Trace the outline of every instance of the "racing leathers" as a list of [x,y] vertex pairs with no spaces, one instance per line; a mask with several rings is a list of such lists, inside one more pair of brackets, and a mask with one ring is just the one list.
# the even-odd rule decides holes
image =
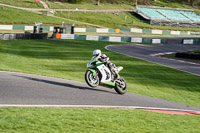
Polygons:
[[116,65],[109,60],[109,56],[108,58],[105,54],[103,54],[99,56],[93,56],[93,60],[95,58],[104,63],[104,65],[108,67],[113,75],[114,77],[114,79],[118,79],[119,77],[119,75],[116,69],[117,69]]

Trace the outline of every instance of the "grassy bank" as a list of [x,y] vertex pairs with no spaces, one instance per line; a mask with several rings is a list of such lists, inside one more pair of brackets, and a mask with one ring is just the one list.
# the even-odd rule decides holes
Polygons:
[[[112,9],[123,9],[127,10],[130,9],[130,10],[134,8],[133,4],[132,3],[116,4],[102,3],[98,6],[97,7],[96,2],[87,1],[87,2],[78,3],[74,3],[60,2],[56,3],[54,2],[48,1],[46,2],[49,7],[49,8],[56,9],[76,9],[74,8],[83,9],[89,9],[93,10],[94,9],[99,10],[103,9],[107,10]],[[6,4],[14,6],[30,8],[43,8],[43,5],[39,2],[35,2],[35,0],[1,0],[0,3],[5,4]]]
[[[134,15],[136,14],[128,13],[120,13],[122,14],[114,13],[102,13],[82,12],[57,12],[56,15],[60,17],[63,17],[61,18],[58,18],[42,15],[47,13],[43,12],[40,14],[35,13],[27,11],[0,6],[0,16],[1,14],[0,20],[0,24],[7,24],[28,25],[32,25],[35,23],[33,22],[38,22],[42,21],[44,25],[60,25],[63,21],[67,23],[76,24],[76,27],[87,27],[88,24],[81,23],[84,22],[102,26],[111,28],[128,27],[133,27],[149,29],[156,29],[169,30],[190,31],[200,31],[200,29],[198,28],[182,28],[174,27],[158,26],[154,26],[143,22]],[[69,19],[71,20],[66,20],[65,19]],[[77,21],[72,21],[75,20]]]
[[[23,32],[27,31],[31,33],[33,33],[33,30],[0,30],[0,33],[25,33]],[[46,33],[52,34],[52,31],[43,31]]]
[[1,0],[0,3],[4,4],[8,4],[9,5],[21,7],[32,8],[43,8],[43,5],[39,2],[35,2],[35,0]]
[[111,133],[115,133],[146,132],[164,132],[169,133],[174,132],[183,133],[198,132],[200,129],[199,123],[200,121],[200,117],[192,115],[181,115],[165,114],[148,112],[137,110],[113,109],[84,109],[62,108],[0,108],[0,131],[8,133],[13,132],[17,133],[26,132],[52,132],[83,133],[93,132],[98,133],[107,132]]
[[0,70],[23,72],[50,76],[69,79],[84,82],[84,74],[86,70],[86,65],[92,55],[92,51],[95,49],[101,49],[103,53],[107,54],[114,63],[118,66],[123,66],[124,70],[120,73],[127,80],[128,84],[128,91],[134,93],[145,95],[162,99],[196,106],[200,106],[200,101],[199,103],[200,95],[200,77],[162,66],[137,59],[122,55],[107,51],[104,47],[111,44],[117,44],[115,43],[107,42],[103,42],[75,40],[20,40],[16,41],[15,40],[11,41],[0,41]]
[[131,10],[136,7],[132,6],[134,5],[128,4],[107,4],[103,3],[98,6],[94,3],[82,3],[74,4],[68,3],[64,3],[58,4],[60,3],[54,3],[49,1],[48,3],[47,1],[48,6],[53,9],[74,9],[76,8],[81,9],[96,10],[111,10],[115,9],[120,10]]
[[[66,20],[57,18],[51,17],[44,15],[31,12],[23,10],[11,8],[6,7],[2,6],[0,6],[0,13],[1,17],[0,18],[0,24],[8,24],[25,25],[34,25],[35,22],[40,22],[42,21],[44,25],[51,25],[49,26],[56,25],[61,25],[63,21],[67,21]],[[71,23],[77,24],[78,25],[79,23],[71,21]]]
[[127,27],[134,28],[132,27],[151,29],[155,29],[170,30],[189,31],[200,31],[200,29],[198,28],[188,28],[176,27],[158,26],[148,24],[143,22],[134,15],[135,14],[129,13],[120,13],[122,14],[115,13],[117,14],[109,13],[103,13],[85,12],[57,12],[57,14],[56,15],[61,17],[70,19],[75,20],[81,20],[82,22],[86,22],[103,26],[112,28]]
[[[125,0],[119,0],[105,1],[101,1],[99,5],[97,5],[97,1],[95,0],[73,0],[66,2],[53,2],[50,0],[46,1],[46,2],[49,7],[49,8],[56,9],[73,9],[77,8],[82,9],[98,9],[96,10],[103,9],[107,10],[111,9],[115,9],[132,10],[134,7],[135,9],[135,1]],[[138,1],[138,5],[142,5],[153,6],[163,7],[180,8],[191,9],[195,10],[199,10],[198,4],[197,4],[193,6],[192,7],[188,0],[188,2],[184,1],[179,1],[173,0],[175,1],[169,0],[158,0],[154,1],[150,1],[148,2],[142,1]],[[35,2],[35,0],[1,0],[0,3],[16,6],[22,7],[33,8],[43,8],[42,4],[39,2]]]

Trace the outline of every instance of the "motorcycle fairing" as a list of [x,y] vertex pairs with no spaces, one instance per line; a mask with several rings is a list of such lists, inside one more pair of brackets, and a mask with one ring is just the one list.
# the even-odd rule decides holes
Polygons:
[[112,78],[111,72],[108,67],[107,67],[103,64],[99,66],[97,66],[97,67],[101,74],[102,75],[101,82],[104,82],[111,81],[111,76]]

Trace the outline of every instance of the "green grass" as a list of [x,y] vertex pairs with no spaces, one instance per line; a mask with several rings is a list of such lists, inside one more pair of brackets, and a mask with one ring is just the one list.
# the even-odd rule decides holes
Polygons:
[[[128,9],[132,10],[134,8],[133,4],[114,4],[102,3],[98,6],[97,7],[96,2],[88,2],[73,4],[75,3],[56,3],[49,1],[48,0],[47,5],[50,7],[48,8],[57,9],[76,9],[74,8],[83,9],[97,10],[104,9],[106,10],[111,9],[124,9],[128,10]],[[35,0],[1,0],[0,3],[5,4],[21,7],[32,8],[43,8],[42,4],[39,2],[35,2]]]
[[133,13],[123,13],[119,14],[107,13],[103,13],[85,12],[67,12],[69,13],[63,12],[57,12],[57,14],[56,15],[61,17],[70,19],[75,20],[80,20],[84,22],[86,22],[103,26],[112,28],[125,27],[134,27],[150,29],[155,29],[170,30],[191,31],[199,31],[200,29],[198,28],[186,28],[161,26],[154,26],[143,22],[132,14]]
[[0,108],[0,131],[8,133],[21,133],[32,132],[30,133],[39,132],[50,132],[85,133],[103,133],[101,132],[110,133],[148,133],[157,132],[174,133],[172,132],[181,133],[196,133],[200,131],[200,125],[199,127],[200,120],[200,116],[190,115],[181,115],[165,114],[148,112],[137,110],[115,109],[88,109],[58,108]]
[[173,69],[162,66],[126,56],[107,51],[104,47],[111,44],[116,44],[118,43],[104,42],[73,40],[14,40],[10,41],[0,41],[0,70],[13,71],[43,75],[62,78],[84,82],[84,74],[86,70],[86,65],[90,59],[92,55],[92,51],[95,49],[100,49],[106,54],[110,57],[111,61],[118,66],[123,66],[124,70],[120,74],[127,80],[128,86],[128,91],[133,93],[140,94],[153,97],[162,99],[196,106],[200,106],[200,77]]
[[[76,27],[85,27],[88,25],[80,22],[84,22],[111,28],[128,27],[133,27],[151,29],[174,30],[187,31],[200,31],[200,29],[198,28],[179,28],[175,27],[157,26],[153,26],[149,24],[143,22],[132,14],[130,13],[112,14],[114,13],[102,13],[82,12],[57,12],[56,15],[60,17],[66,18],[71,20],[67,20],[60,18],[49,17],[49,16],[39,14],[27,11],[16,9],[0,6],[0,16],[1,14],[0,20],[0,24],[9,24],[26,25],[24,24],[32,25],[35,23],[33,22],[38,22],[42,21],[44,25],[60,25],[64,21],[68,23],[72,23],[76,24]],[[74,21],[73,20],[76,20],[76,22]]]
[[[135,27],[139,28],[156,29],[168,30],[193,31],[200,31],[199,28],[179,28],[175,27],[159,26],[154,26],[143,22],[130,13],[115,14],[107,13],[95,13],[73,12],[60,12],[56,15],[63,17],[85,22],[99,25],[112,28],[117,28],[121,26],[128,27]],[[14,24],[12,23],[19,24],[31,24],[36,21],[45,21],[43,22],[47,24],[45,25],[52,24],[60,24],[60,20],[50,17],[44,16],[40,17],[31,13],[26,11],[26,13],[15,9],[10,10],[12,9],[7,10],[7,12],[0,7],[0,12],[1,16],[0,21],[1,24]],[[122,4],[109,4],[103,3],[98,6],[97,7],[96,2],[90,2],[86,1],[82,3],[73,4],[71,3],[65,3],[57,4],[49,1],[47,2],[50,8],[54,8],[75,9],[75,8],[82,9],[127,9],[131,10],[136,7],[133,6],[133,2],[128,3],[126,2]],[[167,7],[180,8],[193,9],[198,12],[200,12],[200,11],[197,7],[193,7],[186,4],[185,3],[171,2],[164,0],[160,0],[156,1],[151,4],[155,6]],[[1,0],[0,4],[1,3],[2,3],[24,7],[38,8],[42,8],[41,4],[32,0]],[[79,23],[78,25],[84,27],[81,25],[85,25]],[[73,23],[77,24],[77,22],[70,22]],[[67,20],[63,20],[61,21],[65,21]]]
[[26,31],[24,30],[0,30],[0,33],[24,33]]
[[194,7],[190,5],[190,4],[183,1],[172,1],[174,2],[167,0],[157,0],[152,4],[153,6],[166,7],[177,8],[186,9],[199,10],[199,7],[198,6],[194,6]]
[[[42,21],[44,25],[61,25],[62,22],[67,20],[51,17],[44,15],[31,12],[23,10],[11,8],[6,7],[2,6],[0,6],[0,16],[1,14],[0,20],[0,24],[12,24],[23,25],[25,24],[30,25],[34,25],[35,22],[39,22]],[[72,23],[78,24],[77,23],[72,21]]]
[[[27,32],[33,33],[33,30],[1,30],[0,28],[0,33],[24,33],[25,31],[29,31]],[[43,32],[52,34],[52,31],[43,31]],[[69,33],[69,32],[68,31],[68,33]]]
[[35,2],[35,0],[1,0],[0,3],[2,4],[6,4],[14,6],[22,7],[31,8],[43,8],[43,5],[39,2]]
[[108,10],[119,9],[117,10],[123,9],[127,10],[131,10],[135,7],[131,4],[103,4],[103,3],[98,6],[94,3],[77,3],[79,4],[64,3],[60,4],[51,2],[49,0],[48,5],[49,7],[53,9],[74,9],[76,8],[81,9],[96,10]]
[[[61,2],[63,3],[56,3],[49,1],[47,3],[50,8],[55,9],[71,9],[80,8],[78,9],[100,10],[105,9],[103,10],[115,9],[132,10],[134,7],[135,9],[134,1],[117,1],[120,3],[116,4],[113,4],[107,3],[104,1],[101,2],[99,6],[96,5],[97,1],[86,0],[86,1],[76,3]],[[189,3],[183,2],[179,2],[173,1],[173,2],[166,0],[159,0],[152,2],[152,6],[166,7],[177,8],[181,8],[190,9],[199,10],[199,7],[197,6],[193,7],[188,4]],[[16,6],[30,8],[43,8],[42,4],[39,2],[35,2],[35,0],[1,0],[0,3]],[[151,4],[147,4],[150,6],[151,6]]]

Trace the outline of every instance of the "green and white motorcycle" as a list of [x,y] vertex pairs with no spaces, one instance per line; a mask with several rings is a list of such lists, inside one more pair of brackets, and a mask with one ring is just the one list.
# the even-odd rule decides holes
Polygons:
[[[102,62],[96,59],[91,59],[87,65],[87,70],[85,74],[85,80],[88,85],[92,87],[97,87],[98,85],[107,87],[112,88],[114,88],[117,93],[120,94],[125,94],[127,90],[127,84],[124,78],[120,76],[117,77],[119,78],[113,78],[115,77],[112,73],[110,69]],[[122,67],[117,67],[116,70],[117,74],[118,73],[124,68]]]

